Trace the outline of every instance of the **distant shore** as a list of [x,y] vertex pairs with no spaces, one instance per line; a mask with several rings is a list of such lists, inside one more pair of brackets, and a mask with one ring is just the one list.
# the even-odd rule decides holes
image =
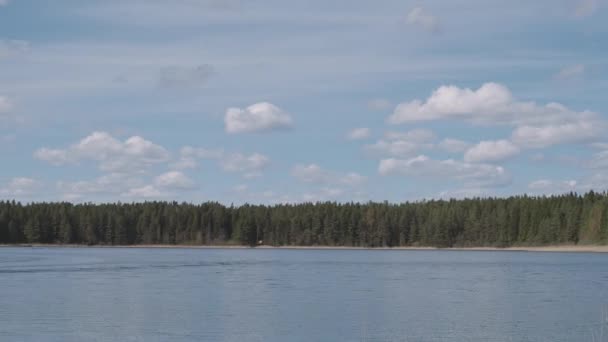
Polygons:
[[608,245],[569,245],[547,246],[518,246],[501,248],[495,247],[451,247],[447,248],[429,247],[363,247],[341,246],[272,246],[262,245],[254,247],[239,245],[168,245],[164,244],[146,245],[85,245],[71,244],[67,245],[59,244],[0,244],[0,248],[4,247],[39,248],[139,248],[180,249],[280,249],[303,250],[434,250],[457,251],[511,251],[534,252],[557,252],[580,253],[608,253]]

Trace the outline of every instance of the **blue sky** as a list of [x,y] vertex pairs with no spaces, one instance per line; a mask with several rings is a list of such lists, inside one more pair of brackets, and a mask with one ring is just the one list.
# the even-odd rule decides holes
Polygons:
[[311,1],[301,2],[221,0],[0,0],[0,197],[24,201],[63,200],[82,202],[161,200],[270,203],[326,200],[345,201],[409,201],[433,198],[551,194],[572,191],[605,190],[608,183],[607,101],[608,77],[608,4],[605,0],[497,1],[492,0],[424,1]]

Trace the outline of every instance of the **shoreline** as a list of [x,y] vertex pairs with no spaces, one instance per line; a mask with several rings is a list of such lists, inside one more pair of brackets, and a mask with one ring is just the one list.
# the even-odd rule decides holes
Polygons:
[[577,253],[608,253],[608,245],[568,245],[546,246],[517,246],[501,248],[497,247],[450,247],[446,248],[432,247],[365,247],[343,246],[270,246],[264,245],[253,247],[242,245],[168,245],[164,244],[152,245],[87,245],[71,244],[67,245],[57,244],[0,244],[0,248],[104,248],[161,249],[256,249],[271,250],[275,249],[294,250],[376,250],[431,251],[496,251],[529,252]]

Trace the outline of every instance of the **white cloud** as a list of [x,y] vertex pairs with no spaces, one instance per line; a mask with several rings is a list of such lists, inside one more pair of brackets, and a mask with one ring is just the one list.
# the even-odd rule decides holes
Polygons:
[[366,181],[368,178],[355,172],[343,173],[322,169],[318,164],[301,165],[301,164],[294,167],[291,172],[292,176],[302,182],[315,184],[338,185],[358,186]]
[[241,153],[227,153],[222,149],[214,149],[186,146],[180,150],[180,157],[178,161],[171,164],[171,168],[182,169],[194,168],[198,166],[198,160],[202,159],[215,160],[224,171],[229,172],[241,173],[246,178],[255,178],[261,176],[261,172],[270,164],[270,158],[260,153],[254,153],[250,155],[246,155]]
[[121,196],[130,198],[135,199],[147,199],[160,198],[165,196],[165,194],[153,185],[147,185],[142,187],[129,189],[128,191],[121,194]]
[[147,140],[139,136],[133,136],[122,142],[105,132],[95,132],[66,149],[56,149],[42,148],[36,151],[34,155],[37,159],[49,162],[54,165],[62,165],[68,163],[74,163],[83,160],[90,160],[97,161],[101,170],[107,172],[140,172],[152,165],[169,161],[169,154],[166,149]]
[[606,126],[604,122],[598,120],[594,121],[580,120],[582,121],[567,123],[542,126],[522,126],[515,129],[512,135],[512,141],[518,145],[523,147],[534,148],[542,148],[563,143],[574,143],[591,141],[601,136],[605,130]]
[[188,146],[183,146],[180,151],[180,156],[179,160],[171,165],[172,168],[179,169],[187,169],[196,168],[198,165],[198,159],[221,159],[224,155],[224,149],[215,149],[199,148]]
[[220,160],[220,164],[225,171],[243,173],[245,178],[252,178],[260,176],[262,170],[270,164],[270,160],[267,156],[257,153],[252,154],[248,156],[238,153],[225,156]]
[[554,75],[554,79],[561,80],[569,80],[579,78],[585,73],[585,65],[581,64],[575,64],[577,65],[573,65],[562,68],[559,72]]
[[155,181],[155,185],[161,188],[174,189],[178,189],[185,190],[194,188],[195,184],[194,181],[187,177],[186,175],[179,171],[170,171],[156,177]]
[[397,156],[399,157],[408,156],[418,153],[422,150],[434,148],[432,141],[436,138],[435,134],[431,131],[423,129],[415,129],[405,132],[386,132],[384,139],[379,140],[375,143],[364,147],[365,150],[371,153],[380,155]]
[[57,181],[57,190],[62,193],[64,198],[71,200],[81,199],[86,196],[97,195],[116,195],[122,193],[126,189],[143,186],[143,181],[139,178],[128,174],[120,173],[110,173],[89,181]]
[[450,179],[462,182],[468,187],[488,187],[503,186],[510,183],[511,177],[503,167],[486,164],[479,164],[457,161],[452,159],[442,160],[435,160],[423,155],[408,159],[395,159],[393,158],[381,160],[378,169],[379,173],[384,176],[391,175],[398,175],[439,179],[439,180]]
[[462,120],[478,124],[531,125],[555,124],[557,122],[566,122],[597,117],[597,114],[589,111],[575,112],[558,103],[551,103],[541,106],[533,102],[520,102],[515,99],[508,88],[500,84],[494,83],[486,83],[476,90],[465,88],[459,88],[455,86],[441,86],[425,101],[415,100],[398,105],[394,112],[387,121],[392,124],[399,124],[420,121],[443,120]]
[[508,140],[498,140],[496,141],[482,141],[476,145],[467,150],[464,156],[464,160],[467,162],[496,162],[506,160],[520,153],[520,149]]
[[594,169],[603,169],[608,170],[608,145],[604,150],[594,153],[591,160],[589,164],[590,167]]
[[207,82],[214,72],[212,66],[207,64],[192,67],[175,66],[165,67],[160,70],[159,78],[158,82],[161,87],[193,87],[203,85]]
[[328,187],[324,187],[314,192],[309,192],[305,193],[301,196],[303,202],[319,202],[332,200],[336,200],[340,196],[344,195],[345,191],[341,189],[337,188]]
[[350,140],[360,140],[365,139],[370,137],[371,133],[370,129],[368,128],[357,128],[352,130],[348,133],[347,138]]
[[36,189],[40,186],[39,182],[31,178],[23,177],[17,177],[10,180],[4,187],[0,187],[0,196],[7,197],[22,197],[32,195]]
[[448,138],[444,138],[438,145],[439,148],[445,151],[452,153],[461,153],[467,150],[470,146],[470,144],[464,141],[456,139]]
[[[415,100],[398,105],[394,112],[387,121],[392,124],[396,124],[420,121],[437,120],[462,120],[476,124],[497,125],[509,125],[518,127],[513,134],[514,142],[525,146],[542,147],[560,143],[585,141],[596,136],[604,125],[603,121],[597,113],[587,111],[577,112],[557,103],[549,103],[543,106],[530,102],[517,101],[506,86],[495,83],[486,83],[476,90],[451,86],[441,86],[425,101]],[[539,139],[533,136],[538,134],[542,135]]]
[[462,188],[464,189],[448,190],[440,192],[438,197],[444,199],[462,199],[467,198],[486,197],[490,195],[488,189],[478,188]]
[[234,133],[264,132],[290,128],[293,124],[293,120],[289,114],[271,103],[266,102],[262,102],[251,105],[245,109],[237,108],[230,108],[226,111],[224,120],[226,133]]
[[556,194],[568,192],[575,191],[577,190],[578,182],[575,180],[557,181],[545,179],[541,179],[529,183],[528,187],[533,193],[540,194]]
[[375,111],[381,111],[389,109],[393,106],[392,105],[390,101],[386,99],[374,99],[368,102],[368,108]]
[[599,9],[601,0],[579,0],[575,9],[575,16],[580,18],[589,16],[593,14]]
[[428,32],[435,33],[440,32],[440,26],[439,21],[436,16],[433,15],[420,7],[414,7],[408,14],[406,19],[408,24],[413,25],[419,27]]

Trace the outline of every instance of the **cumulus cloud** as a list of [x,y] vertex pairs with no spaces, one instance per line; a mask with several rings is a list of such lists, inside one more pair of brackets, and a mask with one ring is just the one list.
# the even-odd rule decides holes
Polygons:
[[147,185],[137,188],[132,188],[125,192],[121,194],[121,196],[130,198],[135,199],[149,199],[160,198],[165,196],[165,194],[153,185]]
[[13,198],[18,197],[25,197],[33,194],[36,189],[40,186],[39,182],[31,178],[23,177],[17,177],[12,179],[6,184],[2,187],[0,187],[0,196],[7,198],[9,197]]
[[198,147],[187,146],[183,146],[180,151],[180,156],[179,160],[171,165],[173,169],[174,168],[179,170],[184,169],[196,168],[198,165],[198,160],[203,159],[221,159],[225,154],[223,149],[211,149]]
[[438,197],[444,199],[463,199],[467,198],[486,197],[490,195],[489,189],[479,188],[464,188],[460,189],[450,190],[443,191],[439,193]]
[[192,180],[183,173],[179,171],[170,171],[155,177],[155,185],[161,188],[176,189],[186,190],[194,188],[195,184],[193,180]]
[[243,173],[245,178],[254,178],[260,176],[262,170],[270,164],[270,160],[267,156],[257,153],[248,156],[238,153],[227,155],[220,160],[220,164],[225,171]]
[[424,155],[420,155],[416,157],[408,159],[395,159],[393,158],[381,160],[378,169],[379,173],[384,176],[391,175],[396,175],[456,180],[463,183],[469,187],[492,187],[508,185],[511,181],[511,177],[503,167],[494,165],[463,162],[451,159],[443,160],[434,160]]
[[[533,102],[522,102],[515,99],[508,88],[496,83],[486,83],[476,90],[451,86],[442,86],[433,92],[429,98],[424,101],[416,100],[400,104],[387,121],[392,124],[398,124],[411,122],[437,120],[461,120],[475,124],[496,125],[510,125],[519,128],[513,134],[514,142],[544,147],[559,143],[583,141],[599,134],[598,128],[604,125],[603,121],[597,113],[587,111],[577,112],[557,103],[549,103],[545,105],[539,105]],[[576,130],[591,127],[595,128],[590,131],[582,132]],[[530,134],[541,134],[542,138],[536,139]]]
[[470,143],[461,140],[449,138],[444,138],[438,145],[439,148],[447,152],[454,153],[461,153],[465,151],[470,147]]
[[541,179],[529,183],[528,188],[532,194],[538,194],[548,194],[546,195],[564,193],[576,191],[579,183],[575,180],[556,181],[547,179]]
[[395,156],[399,157],[408,156],[418,153],[422,150],[433,148],[433,141],[436,137],[434,133],[431,131],[423,129],[416,129],[405,132],[387,132],[384,137],[373,144],[367,145],[363,148],[368,152],[373,154],[382,155]]
[[252,105],[244,109],[238,108],[230,108],[226,111],[224,120],[226,132],[235,134],[238,133],[265,132],[291,128],[293,124],[293,120],[289,113],[270,103],[266,102],[260,102]]
[[141,179],[130,174],[120,173],[108,173],[110,174],[103,175],[92,180],[66,181],[58,181],[56,185],[59,192],[62,193],[64,198],[70,200],[77,200],[95,195],[117,195],[125,191],[125,189],[143,186],[143,182]]
[[519,154],[520,150],[518,147],[508,140],[498,140],[496,141],[483,141],[472,147],[467,150],[464,156],[464,160],[467,162],[496,162],[505,160]]
[[198,167],[198,160],[215,160],[223,170],[227,172],[241,173],[246,178],[253,178],[261,176],[261,172],[270,164],[270,158],[260,153],[254,153],[250,155],[246,155],[241,153],[228,153],[221,149],[214,149],[186,146],[180,150],[180,157],[178,161],[171,164],[172,167],[179,170]]
[[352,130],[347,134],[347,138],[350,140],[360,140],[365,139],[370,137],[371,133],[370,129],[368,128],[357,128]]
[[380,111],[389,109],[393,106],[392,105],[390,101],[386,99],[373,99],[368,102],[368,108],[375,111]]
[[294,167],[291,172],[292,176],[302,182],[315,184],[336,185],[340,185],[357,186],[364,183],[368,178],[357,173],[353,172],[344,173],[332,171],[324,169],[318,165],[313,163],[314,164],[303,165],[301,164]]
[[606,124],[598,120],[593,120],[589,121],[582,121],[559,124],[542,126],[523,126],[516,128],[512,134],[512,139],[518,146],[533,148],[542,148],[563,143],[574,143],[591,141],[599,137],[605,132]]
[[160,70],[158,84],[162,87],[193,87],[206,84],[209,79],[213,74],[214,70],[212,66],[207,64],[192,67],[175,66],[165,67]]
[[48,162],[54,165],[61,165],[69,163],[75,163],[84,160],[90,160],[98,162],[101,170],[107,172],[140,172],[152,165],[169,161],[169,154],[166,149],[147,140],[139,136],[133,136],[122,142],[105,132],[94,132],[77,143],[65,149],[61,149],[41,148],[34,153],[35,158]]
[[435,33],[440,32],[440,24],[438,18],[420,7],[414,7],[408,14],[406,19],[408,24],[418,27],[428,32]]
[[559,80],[569,80],[579,78],[585,73],[585,65],[581,64],[575,64],[577,65],[573,65],[562,68],[559,72],[554,75],[554,79]]

